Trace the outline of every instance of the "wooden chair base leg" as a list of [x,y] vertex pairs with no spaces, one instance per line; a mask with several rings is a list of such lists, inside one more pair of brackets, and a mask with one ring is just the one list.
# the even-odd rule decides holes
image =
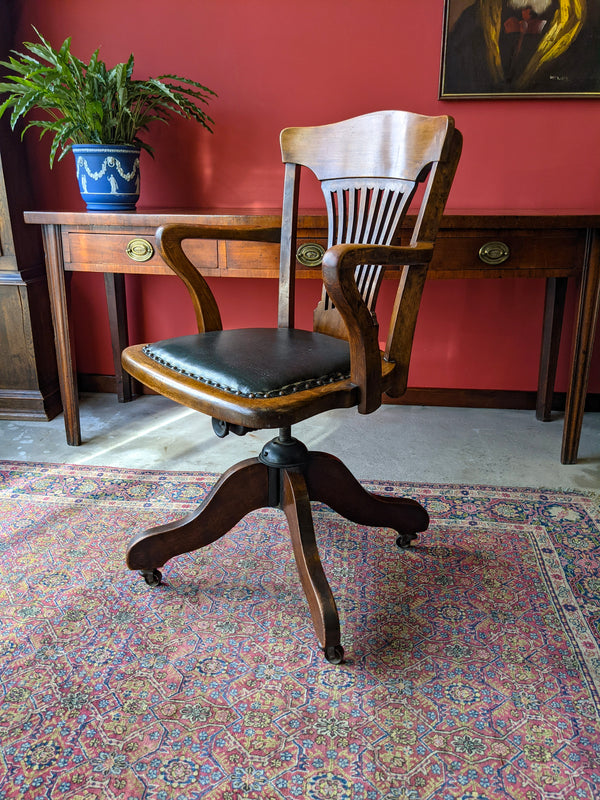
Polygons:
[[413,539],[417,538],[417,533],[426,530],[429,524],[429,514],[418,502],[408,498],[401,498],[378,495],[368,491],[359,483],[347,467],[336,457],[327,453],[312,451],[305,471],[308,493],[311,500],[323,502],[345,518],[362,525],[392,528],[398,533],[397,544],[401,547],[408,546]]
[[335,601],[322,566],[316,542],[309,497],[304,476],[300,471],[284,469],[282,473],[282,506],[287,518],[297,567],[308,604],[317,637],[327,659],[333,663],[340,663],[343,659],[343,650],[340,644],[340,628],[339,617]]
[[143,531],[131,540],[127,553],[127,564],[130,569],[142,571],[147,582],[152,585],[152,573],[174,556],[193,551],[209,544],[222,537],[246,515],[252,511],[269,505],[268,478],[268,467],[255,458],[242,461],[224,473],[197,510],[174,522]]
[[[324,503],[349,520],[364,525],[393,528],[398,534],[397,544],[405,546],[429,525],[429,517],[424,508],[414,500],[377,495],[365,490],[343,463],[330,454],[297,448],[294,441],[283,441],[284,447],[272,455],[273,463],[266,463],[270,451],[263,449],[262,459],[248,459],[234,466],[221,477],[204,502],[196,511],[177,521],[142,532],[132,539],[127,554],[127,564],[132,569],[139,570],[149,585],[160,584],[159,567],[174,556],[201,548],[221,538],[247,514],[262,507],[279,506],[286,513],[296,563],[317,637],[328,661],[338,664],[343,660],[343,649],[340,643],[340,624],[336,603],[324,572],[317,546],[310,504],[312,500]],[[281,453],[291,444],[294,460],[281,463]]]
[[343,649],[340,643],[339,616],[333,595],[323,570],[316,542],[310,500],[323,502],[344,517],[358,524],[390,528],[398,532],[397,545],[407,547],[418,533],[427,529],[430,519],[425,509],[413,499],[383,496],[367,491],[340,460],[330,454],[321,452],[309,452],[303,469],[282,469],[282,505],[287,517],[297,565],[317,636],[328,660],[339,664],[343,659]]

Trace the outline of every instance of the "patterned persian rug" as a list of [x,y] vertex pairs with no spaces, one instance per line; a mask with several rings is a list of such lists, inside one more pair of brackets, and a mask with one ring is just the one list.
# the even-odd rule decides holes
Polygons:
[[328,665],[318,648],[294,566],[283,513],[270,509],[254,513],[214,546],[173,560],[163,568],[164,585],[153,589],[123,565],[126,543],[136,529],[169,521],[195,508],[215,478],[210,475],[0,462],[0,797],[4,799],[119,800],[399,800],[589,800],[600,798],[600,573],[599,496],[569,492],[450,485],[370,484],[378,492],[413,496],[429,508],[432,526],[408,552],[396,549],[393,531],[352,526],[321,505],[315,507],[316,527],[324,564],[340,609],[347,661],[341,666]]

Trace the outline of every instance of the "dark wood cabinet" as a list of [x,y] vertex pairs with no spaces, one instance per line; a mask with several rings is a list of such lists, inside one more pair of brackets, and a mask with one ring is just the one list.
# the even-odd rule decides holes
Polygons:
[[4,146],[0,152],[0,346],[2,354],[0,360],[0,418],[25,419],[51,419],[61,411],[61,407],[50,307],[41,240],[36,231],[28,229],[28,237],[21,237],[22,213],[15,221],[12,211],[20,205],[15,198],[10,174],[2,166],[9,160],[2,157],[7,150]]
[[[10,130],[8,119],[3,117],[0,121],[0,418],[25,419],[50,419],[60,412],[61,406],[50,305],[49,300],[41,235],[37,229],[24,225],[23,209],[31,206],[30,180],[24,149],[18,135]],[[0,7],[0,57],[6,58],[12,44],[7,38],[14,29],[10,23],[11,4]]]

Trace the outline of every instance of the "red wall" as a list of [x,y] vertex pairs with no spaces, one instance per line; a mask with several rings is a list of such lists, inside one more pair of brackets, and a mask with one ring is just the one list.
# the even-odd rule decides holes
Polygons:
[[[155,162],[144,155],[140,206],[278,207],[281,201],[282,171],[278,143],[279,130],[288,125],[320,124],[383,108],[404,108],[425,114],[452,113],[465,136],[464,152],[448,207],[452,208],[570,210],[600,213],[600,108],[597,100],[441,101],[437,99],[443,0],[304,0],[300,3],[277,0],[139,0],[86,3],[69,0],[22,0],[18,41],[33,39],[32,24],[56,45],[72,35],[74,52],[85,60],[97,46],[109,66],[135,52],[137,77],[171,72],[196,78],[220,94],[208,109],[216,124],[213,136],[193,124],[180,121],[153,129],[149,138],[157,153]],[[410,383],[419,386],[531,390],[536,387],[543,299],[543,280],[430,281],[426,288],[416,336]],[[193,330],[193,314],[176,278],[128,277],[132,339],[140,341]],[[77,274],[72,281],[78,370],[106,375],[112,372],[102,276]],[[225,325],[275,324],[275,282],[226,279],[211,282],[223,306]],[[40,208],[83,207],[77,193],[71,156],[48,172],[48,142],[38,143],[33,136],[28,142],[31,159],[39,173],[36,201]],[[566,389],[574,291],[572,287],[559,368],[558,389]],[[309,326],[314,282],[303,282],[301,322]],[[590,389],[600,391],[600,349],[597,345]],[[306,206],[316,206],[320,198],[312,185],[302,198]]]

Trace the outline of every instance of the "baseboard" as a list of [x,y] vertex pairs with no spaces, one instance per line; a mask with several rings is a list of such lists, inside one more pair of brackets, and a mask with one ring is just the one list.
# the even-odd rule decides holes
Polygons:
[[[536,410],[536,392],[530,391],[502,390],[431,388],[414,388],[410,387],[401,398],[388,398],[384,396],[383,404],[438,406],[472,408],[486,408]],[[590,394],[586,396],[585,412],[600,412],[600,393]],[[555,392],[553,396],[552,411],[564,412],[566,405],[566,392]]]
[[49,421],[58,415],[62,410],[60,395],[58,388],[45,394],[38,390],[12,390],[0,388],[0,419],[29,420],[36,420]]
[[[451,388],[428,388],[410,387],[401,398],[392,398],[384,397],[384,404],[438,406],[455,407],[536,410],[536,393],[531,391],[496,390]],[[116,393],[116,380],[114,376],[87,374],[78,374],[79,391]],[[600,393],[587,395],[585,411],[600,412]],[[553,400],[553,411],[565,411],[566,392],[555,392]],[[150,390],[143,387],[143,393],[152,394]]]
[[116,376],[108,375],[99,375],[95,374],[77,373],[77,382],[79,392],[102,393],[117,393]]
[[[410,387],[401,398],[389,398],[384,396],[383,404],[438,406],[454,407],[535,410],[537,396],[535,391],[500,390],[445,388],[427,388]],[[600,412],[600,394],[590,394],[586,397],[585,412]],[[555,392],[553,397],[552,410],[557,411],[564,411],[566,404],[566,392]]]

